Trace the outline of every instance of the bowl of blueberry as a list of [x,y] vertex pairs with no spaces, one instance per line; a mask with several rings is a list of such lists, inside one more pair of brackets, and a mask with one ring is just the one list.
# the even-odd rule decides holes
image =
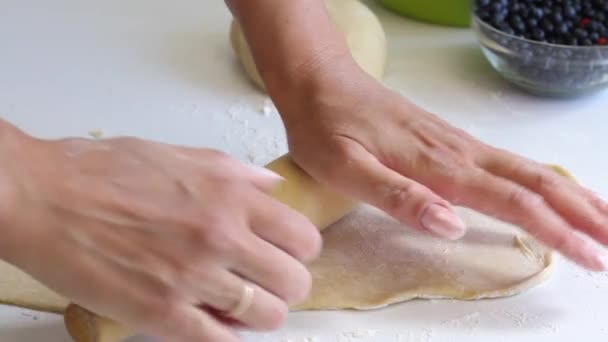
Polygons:
[[473,0],[472,26],[477,35],[483,52],[490,63],[504,78],[518,86],[536,94],[552,96],[574,96],[590,93],[608,87],[608,0]]

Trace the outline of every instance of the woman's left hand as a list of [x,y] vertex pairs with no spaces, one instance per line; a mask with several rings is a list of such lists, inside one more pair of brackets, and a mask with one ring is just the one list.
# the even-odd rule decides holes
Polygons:
[[446,238],[457,239],[464,234],[465,227],[453,210],[450,204],[468,207],[520,226],[545,243],[586,268],[599,271],[606,268],[608,260],[605,252],[581,233],[585,233],[601,244],[608,244],[608,205],[590,191],[559,175],[544,165],[487,145],[409,102],[398,94],[387,89],[348,61],[333,64],[341,67],[326,70],[322,80],[304,90],[274,97],[286,126],[291,154],[297,163],[320,182],[334,189],[380,208],[402,222]]

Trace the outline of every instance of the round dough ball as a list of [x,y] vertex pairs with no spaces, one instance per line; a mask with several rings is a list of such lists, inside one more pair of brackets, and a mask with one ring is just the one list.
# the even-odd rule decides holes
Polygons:
[[[355,60],[361,68],[376,79],[381,79],[385,70],[387,51],[387,42],[385,33],[377,17],[368,7],[356,0],[326,0],[325,2],[329,13],[336,26],[345,36],[352,54]],[[253,58],[245,38],[238,22],[233,21],[231,28],[230,36],[232,47],[250,79],[261,88],[265,89],[264,84],[258,72]]]

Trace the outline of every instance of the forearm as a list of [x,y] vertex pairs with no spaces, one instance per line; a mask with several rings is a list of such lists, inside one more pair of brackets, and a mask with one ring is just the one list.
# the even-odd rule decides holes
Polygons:
[[282,98],[289,92],[306,93],[326,76],[328,68],[334,71],[341,65],[354,64],[344,36],[332,23],[323,0],[225,0],[230,9],[241,25],[260,74],[270,95],[274,98]]

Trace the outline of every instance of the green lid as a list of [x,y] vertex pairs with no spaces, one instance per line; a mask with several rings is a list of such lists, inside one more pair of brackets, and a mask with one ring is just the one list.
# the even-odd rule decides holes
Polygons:
[[377,0],[389,9],[412,18],[437,24],[453,26],[466,27],[470,27],[470,12],[471,0]]

